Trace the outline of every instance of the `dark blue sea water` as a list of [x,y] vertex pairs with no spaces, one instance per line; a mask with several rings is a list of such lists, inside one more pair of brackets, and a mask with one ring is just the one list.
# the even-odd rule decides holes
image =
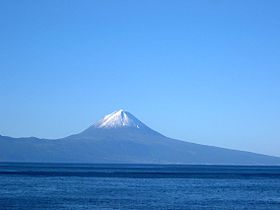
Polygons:
[[195,166],[161,165],[86,165],[76,164],[72,165],[64,164],[15,164],[1,163],[0,168],[0,210],[17,209],[23,210],[44,209],[276,209],[280,209],[280,167],[218,166]]

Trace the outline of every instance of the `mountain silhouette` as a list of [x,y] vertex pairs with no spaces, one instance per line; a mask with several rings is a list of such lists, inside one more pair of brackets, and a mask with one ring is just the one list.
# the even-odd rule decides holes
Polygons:
[[173,139],[165,136],[155,131],[147,126],[130,113],[123,110],[118,110],[106,116],[85,130],[80,133],[63,138],[53,140],[34,138],[15,138],[4,136],[0,136],[0,162],[35,162],[66,163],[123,163],[156,164],[218,164],[241,165],[280,165],[280,158],[276,157],[253,153],[197,144]]

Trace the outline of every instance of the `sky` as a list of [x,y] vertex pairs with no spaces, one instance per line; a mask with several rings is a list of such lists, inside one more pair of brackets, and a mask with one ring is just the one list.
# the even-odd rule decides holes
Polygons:
[[82,131],[105,115],[121,108],[127,110],[150,127],[170,137],[202,144],[210,145],[280,156],[280,12],[280,0],[248,0],[180,0],[170,1],[158,0],[101,0],[97,1],[51,0],[34,1],[26,0],[1,0],[0,5],[0,134],[14,137],[33,136],[44,138],[59,138]]

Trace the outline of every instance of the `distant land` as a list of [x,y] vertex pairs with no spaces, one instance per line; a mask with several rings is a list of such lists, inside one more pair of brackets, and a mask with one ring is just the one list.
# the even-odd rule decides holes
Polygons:
[[80,133],[59,139],[51,140],[32,137],[28,138],[15,138],[4,136],[0,136],[0,162],[20,162],[65,163],[127,163],[150,164],[195,164],[228,165],[280,165],[280,158],[276,157],[259,154],[204,145],[177,140],[165,136],[151,129],[127,111],[119,110],[110,114]]

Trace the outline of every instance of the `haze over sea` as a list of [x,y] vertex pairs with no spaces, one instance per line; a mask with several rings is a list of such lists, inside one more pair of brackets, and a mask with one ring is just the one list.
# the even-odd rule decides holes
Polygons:
[[147,165],[87,164],[58,164],[0,163],[0,202],[1,210],[20,209],[32,210],[37,209],[258,209],[280,209],[280,167],[276,166],[221,166]]

